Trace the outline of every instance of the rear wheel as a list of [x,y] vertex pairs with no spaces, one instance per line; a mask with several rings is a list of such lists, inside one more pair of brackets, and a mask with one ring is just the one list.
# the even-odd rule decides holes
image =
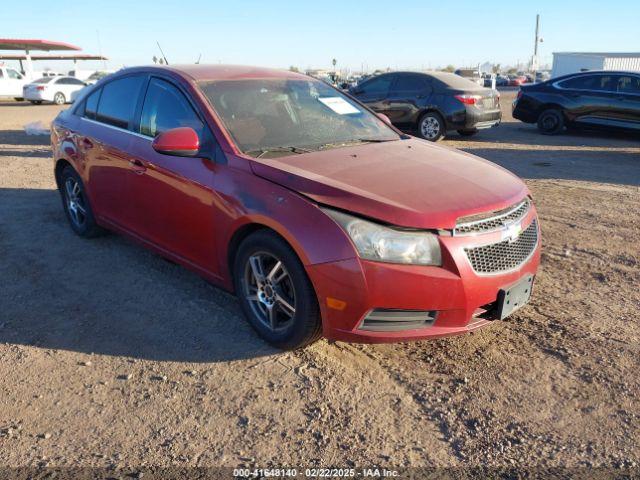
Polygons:
[[61,92],[57,92],[54,96],[54,103],[58,105],[62,105],[66,103],[66,99],[65,95]]
[[551,108],[543,111],[539,116],[537,122],[537,126],[540,132],[547,135],[556,135],[562,132],[564,125],[564,117],[561,111],[555,108]]
[[234,279],[235,289],[243,312],[252,326],[264,340],[280,349],[296,349],[314,342],[321,336],[321,317],[315,292],[301,262],[288,244],[274,233],[267,231],[260,231],[246,238],[240,246],[234,262]]
[[71,227],[73,231],[81,237],[90,238],[101,234],[104,230],[97,225],[82,181],[77,172],[70,166],[65,167],[60,176],[60,188],[64,209]]
[[475,129],[471,129],[457,130],[457,132],[462,136],[472,136],[478,133],[478,129],[473,128]]
[[443,138],[446,132],[446,127],[443,117],[436,112],[428,112],[422,116],[418,124],[418,132],[421,137],[427,140],[435,142]]

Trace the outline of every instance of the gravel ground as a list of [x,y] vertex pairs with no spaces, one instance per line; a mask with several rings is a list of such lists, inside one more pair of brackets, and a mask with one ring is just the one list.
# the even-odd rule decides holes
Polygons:
[[213,287],[195,275],[114,234],[90,241],[75,237],[67,225],[54,184],[47,137],[25,135],[23,125],[40,119],[48,124],[60,107],[0,103],[0,467],[36,466],[134,468],[173,466],[279,466],[496,467],[538,468],[599,466],[625,468],[640,465],[640,324],[640,141],[627,136],[573,133],[556,137],[539,136],[534,127],[513,121],[507,109],[514,93],[504,93],[505,123],[470,139],[454,136],[443,142],[500,163],[526,179],[538,206],[543,233],[542,265],[531,304],[508,319],[466,336],[436,341],[378,346],[320,342],[302,351],[283,353],[264,345],[246,324],[233,297]]

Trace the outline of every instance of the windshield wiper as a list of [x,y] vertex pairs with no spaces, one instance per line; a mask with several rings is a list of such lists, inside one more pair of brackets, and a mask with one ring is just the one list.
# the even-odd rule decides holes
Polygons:
[[253,154],[258,154],[253,158],[260,158],[268,153],[275,152],[290,152],[298,154],[307,153],[311,152],[311,150],[295,146],[278,146],[274,147],[269,147],[258,149],[251,150],[244,152],[249,155],[254,156]]
[[347,140],[339,142],[333,142],[320,145],[318,149],[322,149],[329,148],[345,146],[364,143],[381,143],[386,142],[393,141],[393,139],[366,138],[358,138],[356,139]]

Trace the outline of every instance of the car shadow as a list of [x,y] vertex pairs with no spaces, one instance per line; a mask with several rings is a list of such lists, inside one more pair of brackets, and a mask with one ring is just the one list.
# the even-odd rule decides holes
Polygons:
[[34,135],[29,135],[23,130],[0,130],[0,146],[2,145],[39,146],[44,145],[49,146],[51,143],[50,134]]
[[115,234],[87,240],[73,234],[67,224],[57,192],[53,190],[21,189],[0,189],[0,277],[4,286],[0,291],[0,342],[54,349],[164,361],[197,362],[222,362],[273,355],[279,352],[260,340],[244,319],[234,296],[214,287],[198,276]]

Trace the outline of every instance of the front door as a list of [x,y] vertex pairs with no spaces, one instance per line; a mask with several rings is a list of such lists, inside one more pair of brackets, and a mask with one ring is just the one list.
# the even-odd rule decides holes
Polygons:
[[388,98],[390,87],[394,80],[395,76],[394,74],[384,74],[364,82],[353,90],[353,95],[359,100],[378,113],[385,113],[388,106]]
[[161,248],[173,253],[203,269],[216,273],[218,268],[215,252],[214,198],[213,187],[215,164],[208,158],[174,156],[157,153],[152,147],[152,140],[156,135],[172,128],[191,127],[197,132],[200,139],[201,151],[212,152],[213,137],[187,98],[178,87],[166,80],[154,77],[150,80],[142,110],[138,134],[133,140],[131,151],[138,168],[131,171],[131,192],[134,197],[136,217],[136,233]]

